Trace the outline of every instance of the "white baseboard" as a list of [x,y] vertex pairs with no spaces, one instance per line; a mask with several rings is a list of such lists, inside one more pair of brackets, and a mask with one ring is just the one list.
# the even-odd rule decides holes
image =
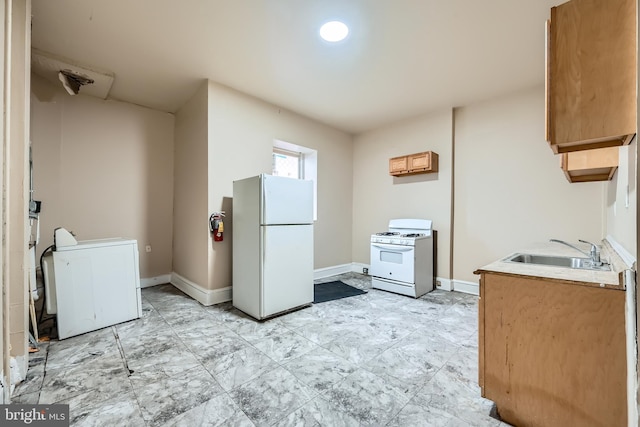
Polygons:
[[345,264],[323,268],[317,269],[314,270],[314,279],[321,279],[332,276],[347,273],[352,271],[352,264]]
[[[170,283],[185,293],[205,306],[217,304],[232,300],[232,286],[219,289],[208,290],[174,272],[170,275],[165,275],[147,279],[141,279],[141,287],[145,287],[152,286],[163,283]],[[369,269],[369,264],[355,263],[345,264],[317,269],[314,270],[314,280],[351,272],[362,274],[364,268]],[[479,287],[478,283],[449,279],[437,277],[436,288],[440,290],[453,291],[453,290],[474,295],[479,295]]]
[[10,357],[10,385],[9,394],[12,395],[14,390],[16,386],[25,380],[28,368],[28,355],[20,355],[22,356]]
[[363,274],[363,269],[367,268],[367,272],[370,268],[370,266],[369,264],[359,263],[354,262],[352,263],[351,264],[351,270],[349,271],[356,273]]
[[363,268],[369,270],[370,266],[371,265],[362,263],[352,262],[353,263],[322,268],[314,270],[314,279],[322,279],[328,277],[351,272],[363,274]]
[[164,275],[147,278],[141,278],[140,280],[140,284],[141,288],[144,288],[158,285],[163,284],[171,283],[171,274],[166,274]]
[[452,291],[453,289],[453,285],[451,280],[445,278],[437,277],[436,280],[435,289],[437,289],[447,291]]
[[479,295],[479,283],[457,280],[453,280],[453,290],[456,291],[475,295]]
[[210,290],[203,287],[185,278],[174,272],[171,275],[170,283],[183,292],[199,302],[203,305],[208,306],[232,300],[231,286],[223,288]]

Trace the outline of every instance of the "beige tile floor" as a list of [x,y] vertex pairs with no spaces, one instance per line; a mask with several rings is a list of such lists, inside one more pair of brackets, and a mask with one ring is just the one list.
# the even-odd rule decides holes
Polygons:
[[169,284],[142,290],[144,316],[140,319],[42,346],[41,351],[32,355],[27,380],[17,387],[12,398],[15,403],[69,403],[72,425],[77,426],[495,426],[507,425],[489,417],[491,402],[481,398],[477,382],[477,297],[454,292],[435,291],[417,299],[371,289],[369,277],[351,273],[324,280],[338,280],[366,290],[367,294],[318,304],[263,322],[257,322],[232,307],[230,303],[204,307]]

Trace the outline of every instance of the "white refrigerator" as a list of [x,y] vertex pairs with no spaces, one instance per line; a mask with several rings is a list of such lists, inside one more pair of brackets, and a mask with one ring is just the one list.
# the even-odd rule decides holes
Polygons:
[[233,182],[233,212],[232,216],[233,252],[233,277],[232,296],[233,306],[259,320],[313,303],[314,296],[313,271],[313,182],[263,174],[257,176]]

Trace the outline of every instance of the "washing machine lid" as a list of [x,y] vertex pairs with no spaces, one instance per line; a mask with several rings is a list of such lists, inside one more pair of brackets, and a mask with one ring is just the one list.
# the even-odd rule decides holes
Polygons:
[[137,246],[137,241],[134,239],[127,239],[117,237],[119,238],[111,238],[90,240],[78,241],[77,245],[61,247],[56,249],[57,252],[80,250],[103,247],[125,245],[136,244]]

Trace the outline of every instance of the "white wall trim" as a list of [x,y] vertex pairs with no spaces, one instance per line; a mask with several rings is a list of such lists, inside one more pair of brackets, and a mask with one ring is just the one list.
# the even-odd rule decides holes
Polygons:
[[369,264],[359,263],[354,262],[352,263],[351,264],[351,272],[363,274],[363,269],[365,269],[365,267],[368,271],[370,269],[370,265]]
[[630,268],[633,268],[635,261],[636,263],[636,258],[632,255],[610,235],[607,235],[606,239],[617,253]]
[[185,278],[174,272],[171,275],[170,283],[183,292],[199,302],[203,305],[208,306],[232,300],[231,286],[223,288],[210,290],[203,287]]
[[442,290],[447,291],[452,291],[453,289],[453,284],[452,280],[444,278],[438,277],[436,277],[436,283],[434,289]]
[[454,291],[466,293],[475,295],[479,295],[479,284],[475,282],[464,281],[460,280],[455,280],[454,278],[453,283],[453,289]]
[[344,264],[340,265],[322,268],[314,270],[314,280],[321,279],[332,276],[347,273],[352,271],[352,264]]
[[170,274],[166,274],[158,276],[154,277],[146,278],[141,278],[140,280],[140,284],[141,288],[144,288],[158,285],[163,284],[171,283],[171,279],[172,275]]
[[638,425],[638,417],[637,388],[638,387],[637,370],[637,362],[638,350],[637,345],[636,314],[636,295],[637,289],[635,276],[635,272],[631,270],[626,270],[624,279],[626,289],[625,308],[626,349],[627,371],[627,400],[628,426]]

